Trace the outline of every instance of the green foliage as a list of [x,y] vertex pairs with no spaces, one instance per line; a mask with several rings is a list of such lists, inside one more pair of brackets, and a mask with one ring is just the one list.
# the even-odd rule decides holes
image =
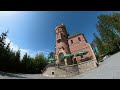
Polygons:
[[[99,38],[98,36],[94,34],[95,39],[94,40],[92,43],[92,45],[95,49],[95,46],[97,46],[99,53],[98,55],[97,53],[97,57],[102,58],[99,56],[104,56],[109,54],[113,54],[119,51],[120,51],[120,14],[118,13],[114,13],[110,15],[102,15],[98,16],[98,20],[97,29],[100,36]],[[94,41],[95,45],[94,47],[93,43]]]
[[50,52],[48,58],[48,59],[51,58],[55,58],[55,52]]
[[[48,56],[47,62],[49,63],[53,63],[55,59],[55,54],[55,52],[50,52]],[[49,60],[51,59],[54,59],[53,61]]]
[[33,62],[36,69],[36,72],[41,72],[41,71],[47,64],[47,60],[44,56],[43,54],[37,54],[35,57]]
[[19,50],[16,52],[14,52],[14,51],[10,49],[10,43],[7,44],[7,46],[5,42],[7,35],[8,32],[4,32],[6,33],[2,33],[0,36],[0,70],[3,71],[11,72],[16,73],[40,73],[43,68],[47,65],[47,61],[44,55],[42,54],[38,54],[34,57],[36,58],[31,58],[28,54],[27,56],[27,52],[23,57],[21,61],[20,58],[20,50]]
[[95,34],[94,34],[96,46],[98,47],[99,54],[105,53],[104,52],[104,46],[102,40]]

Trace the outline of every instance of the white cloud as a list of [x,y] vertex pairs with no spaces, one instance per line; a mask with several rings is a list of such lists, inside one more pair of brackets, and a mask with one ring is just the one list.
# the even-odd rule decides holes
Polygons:
[[[51,52],[49,49],[45,49],[45,50],[33,51],[29,49],[23,49],[23,48],[19,48],[19,46],[15,44],[9,38],[6,38],[6,44],[10,43],[10,48],[13,49],[13,51],[17,51],[17,50],[20,50],[21,51],[21,59],[24,55],[26,53],[32,57],[34,57],[36,54],[38,54],[38,53],[43,53],[45,55],[45,57],[48,57],[48,54]],[[11,42],[11,43],[10,42]]]

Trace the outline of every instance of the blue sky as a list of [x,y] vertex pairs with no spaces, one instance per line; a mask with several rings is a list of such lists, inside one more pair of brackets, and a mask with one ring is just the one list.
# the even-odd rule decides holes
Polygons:
[[19,47],[21,50],[21,51],[25,53],[26,52],[30,53],[34,56],[37,53],[41,52],[47,56],[50,52],[54,50],[55,42],[55,28],[58,24],[63,23],[65,24],[68,32],[71,35],[76,33],[79,32],[84,34],[88,42],[89,42],[90,44],[94,37],[93,36],[94,31],[96,34],[97,32],[96,28],[97,20],[97,16],[101,14],[109,14],[113,12],[111,11],[4,11],[0,11],[0,34],[4,31],[9,30],[7,41],[7,42],[12,41],[12,43],[11,47],[15,49],[16,51]]

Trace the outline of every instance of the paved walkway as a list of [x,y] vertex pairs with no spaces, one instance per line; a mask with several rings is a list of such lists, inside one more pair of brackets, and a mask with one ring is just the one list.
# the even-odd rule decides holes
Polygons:
[[[120,79],[120,52],[116,54],[111,56],[108,58],[104,60],[105,61],[101,63],[99,67],[94,69],[81,74],[76,76],[65,78],[66,79]],[[43,76],[44,75],[38,74],[14,74],[2,72],[0,72],[0,79],[51,79]]]
[[73,77],[68,78],[71,79],[120,79],[120,52],[116,54],[111,56],[103,61],[100,65],[99,67],[94,69],[81,74]]

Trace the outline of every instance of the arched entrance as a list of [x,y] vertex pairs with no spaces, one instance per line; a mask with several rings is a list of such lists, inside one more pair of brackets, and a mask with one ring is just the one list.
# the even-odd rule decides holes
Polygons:
[[59,54],[59,59],[61,63],[65,64],[63,58],[64,54],[62,53]]
[[75,64],[77,64],[77,61],[75,57],[73,60],[74,65]]

